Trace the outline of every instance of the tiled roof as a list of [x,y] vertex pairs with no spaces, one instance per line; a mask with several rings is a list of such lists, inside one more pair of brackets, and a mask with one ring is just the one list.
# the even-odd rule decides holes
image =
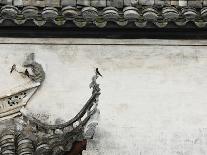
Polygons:
[[13,0],[13,2],[9,2],[7,0],[1,8],[1,19],[0,21],[1,23],[8,19],[19,25],[25,24],[24,23],[29,20],[34,22],[32,23],[39,26],[43,26],[48,22],[53,22],[58,26],[63,25],[67,22],[72,22],[78,27],[83,27],[92,24],[96,26],[101,28],[106,26],[108,22],[114,23],[122,27],[126,26],[129,23],[133,23],[135,27],[139,27],[140,28],[145,27],[148,23],[152,23],[158,27],[162,28],[167,26],[169,22],[170,23],[174,23],[177,27],[185,26],[187,22],[192,22],[198,27],[205,27],[207,22],[207,0],[194,0],[190,1],[186,0],[179,0],[175,1],[167,0],[115,0],[79,0],[75,1],[71,0],[70,1],[62,0],[63,1],[55,0],[36,0],[32,1],[24,0]]

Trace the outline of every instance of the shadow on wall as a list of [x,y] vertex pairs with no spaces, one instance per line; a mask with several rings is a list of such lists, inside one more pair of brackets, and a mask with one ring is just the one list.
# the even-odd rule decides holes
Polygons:
[[65,153],[64,155],[82,155],[82,151],[85,150],[86,150],[87,140],[82,140],[84,141],[75,141],[72,146],[71,150]]

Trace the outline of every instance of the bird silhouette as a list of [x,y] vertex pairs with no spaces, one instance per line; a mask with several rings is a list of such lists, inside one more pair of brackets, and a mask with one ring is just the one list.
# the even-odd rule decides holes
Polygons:
[[101,73],[99,71],[97,67],[96,70],[96,74],[102,77],[103,77]]
[[10,71],[10,75],[15,69],[16,71],[16,66],[17,65],[13,64],[11,70]]
[[30,77],[30,75],[27,69],[26,69],[24,73],[27,77]]

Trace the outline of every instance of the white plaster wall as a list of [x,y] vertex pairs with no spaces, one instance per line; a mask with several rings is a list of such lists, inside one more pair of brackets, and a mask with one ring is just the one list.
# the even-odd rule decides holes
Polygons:
[[[99,44],[95,45],[86,44],[78,45],[74,45],[31,44],[0,44],[0,67],[1,71],[0,78],[0,87],[6,89],[17,83],[25,82],[18,74],[8,75],[9,67],[14,63],[18,64],[22,62],[26,53],[35,52],[39,61],[43,63],[47,77],[42,87],[28,104],[27,109],[35,113],[37,113],[49,115],[48,123],[54,123],[55,119],[59,118],[66,120],[75,115],[91,94],[88,86],[95,67],[99,67],[104,77],[99,79],[102,91],[100,98],[99,108],[101,112],[100,124],[93,140],[89,141],[85,155],[207,155],[207,59],[206,46],[191,46],[195,41],[188,42],[186,46],[166,44],[162,46],[162,41],[157,40],[156,44],[146,45],[141,44],[117,45],[103,45]],[[148,44],[149,40],[145,42]]]

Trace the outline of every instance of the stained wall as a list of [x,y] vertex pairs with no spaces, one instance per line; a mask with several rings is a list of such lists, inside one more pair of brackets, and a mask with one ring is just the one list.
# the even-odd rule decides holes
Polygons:
[[10,39],[1,39],[0,64],[1,73],[0,80],[1,92],[3,92],[27,81],[28,80],[16,73],[9,75],[9,69],[13,63],[19,64],[23,61],[26,54],[31,52],[35,53],[38,61],[43,64],[47,77],[41,88],[35,95],[26,107],[31,113],[38,114],[37,116],[48,123],[54,124],[57,119],[65,121],[74,116],[86,102],[91,93],[88,86],[95,69],[97,66],[104,77],[97,80],[100,84],[102,93],[100,97],[99,108],[101,112],[100,123],[93,140],[88,141],[87,151],[84,155],[178,155],[203,155],[207,154],[207,103],[207,57],[205,41],[139,40],[97,40],[89,39],[85,40],[77,39],[18,39],[14,40]]

